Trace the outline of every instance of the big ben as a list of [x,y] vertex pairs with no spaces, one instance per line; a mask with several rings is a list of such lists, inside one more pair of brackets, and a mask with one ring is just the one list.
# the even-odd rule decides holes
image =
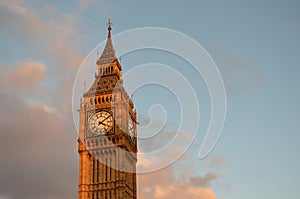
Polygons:
[[108,34],[106,44],[103,51],[97,60],[95,66],[96,73],[94,82],[88,90],[84,92],[83,99],[80,103],[79,114],[79,128],[78,151],[80,158],[78,193],[78,199],[136,199],[136,185],[137,141],[136,137],[137,135],[136,124],[137,126],[136,112],[134,108],[134,104],[123,87],[122,74],[122,66],[118,60],[113,46],[111,32],[111,23],[109,19],[107,24],[108,28]]

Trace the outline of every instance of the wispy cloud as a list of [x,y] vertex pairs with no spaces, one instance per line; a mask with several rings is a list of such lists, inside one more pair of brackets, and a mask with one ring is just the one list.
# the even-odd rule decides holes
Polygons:
[[[0,7],[1,10],[0,15],[0,26],[3,35],[11,41],[11,48],[15,49],[24,56],[35,58],[37,57],[41,58],[45,61],[64,68],[68,67],[72,69],[77,69],[82,60],[82,56],[78,51],[80,43],[80,37],[76,29],[76,18],[60,12],[55,9],[50,9],[48,4],[42,5],[39,9],[28,7],[21,1],[10,4],[5,4]],[[51,18],[44,16],[53,14]],[[17,52],[9,52],[13,53]]]
[[226,90],[229,95],[230,96],[239,94],[253,90],[258,89],[264,85],[266,80],[264,74],[260,71],[254,69],[253,64],[242,59],[229,54],[225,51],[223,47],[219,45],[214,45],[210,51],[211,56],[215,60],[221,71],[226,88]]
[[45,79],[46,73],[45,75],[46,69],[46,65],[40,62],[33,60],[28,60],[30,61],[22,62],[18,63],[16,67],[12,68],[14,69],[8,71],[4,74],[3,75],[6,81],[6,84],[21,89],[26,89],[34,87],[40,83]]
[[139,188],[138,197],[142,199],[163,199],[172,198],[176,199],[187,198],[196,199],[200,198],[207,199],[215,199],[217,198],[211,188],[209,188],[211,182],[217,178],[217,174],[209,173],[203,176],[191,176],[193,177],[186,176],[180,178],[176,177],[174,167],[170,165],[170,167],[165,168],[158,171],[146,174],[139,174],[138,176]]

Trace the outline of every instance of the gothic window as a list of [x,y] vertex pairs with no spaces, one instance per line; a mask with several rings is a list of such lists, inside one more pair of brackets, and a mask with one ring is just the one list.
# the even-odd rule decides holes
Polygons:
[[105,169],[106,167],[105,172],[105,181],[109,180],[107,178],[108,171],[107,173],[107,171],[108,165],[107,167],[108,161],[106,157],[105,165]]
[[111,66],[111,72],[113,72],[113,66]]
[[[97,159],[97,171],[99,171],[99,165],[100,163]],[[97,175],[97,182],[99,182],[99,172]],[[98,194],[100,193],[97,193],[97,197],[98,199]]]
[[112,164],[112,158],[110,156],[110,163],[109,161],[110,171],[110,178],[112,178],[112,168],[111,170]]

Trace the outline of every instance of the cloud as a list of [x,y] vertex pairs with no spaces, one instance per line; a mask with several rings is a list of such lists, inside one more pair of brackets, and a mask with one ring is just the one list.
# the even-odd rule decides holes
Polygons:
[[210,167],[217,168],[221,168],[226,166],[226,164],[225,157],[220,155],[216,155],[212,156],[210,164]]
[[32,110],[36,110],[43,111],[47,113],[49,113],[49,114],[54,112],[54,108],[51,107],[42,103],[38,102],[31,102],[33,103],[29,103],[28,105]]
[[69,15],[60,12],[46,3],[38,3],[39,8],[37,9],[26,5],[26,2],[20,1],[15,1],[12,3],[3,3],[0,9],[0,27],[3,36],[11,41],[9,44],[12,51],[6,53],[19,53],[23,56],[34,57],[39,57],[48,62],[53,66],[58,65],[59,67],[77,69],[82,61],[83,57],[78,51],[80,43],[80,36],[75,28],[76,26],[77,19]]
[[[138,198],[143,199],[165,199],[172,198],[176,199],[189,198],[194,199],[198,198],[207,199],[216,199],[217,197],[211,188],[211,183],[218,179],[219,174],[209,171],[203,174],[199,174],[196,166],[189,161],[196,156],[191,150],[186,151],[183,156],[178,159],[168,167],[158,168],[159,165],[163,165],[167,162],[171,163],[170,159],[174,158],[177,154],[181,153],[183,149],[181,147],[183,142],[189,142],[191,138],[188,133],[171,131],[164,134],[165,138],[171,138],[177,134],[182,142],[176,143],[174,146],[154,157],[149,157],[147,153],[143,153],[139,150],[138,161],[138,171],[150,171],[154,168],[158,169],[153,172],[138,174]],[[215,159],[217,158],[212,158],[207,165],[215,165],[211,167],[207,167],[212,169],[221,167],[222,162]]]
[[260,71],[255,68],[252,63],[248,62],[236,57],[231,55],[224,50],[222,46],[218,45],[214,45],[210,51],[211,56],[216,62],[220,70],[226,87],[226,92],[230,95],[228,96],[237,95],[246,92],[261,88],[265,83],[265,75]]
[[[159,127],[164,123],[161,121],[156,121],[152,122],[153,125],[146,128],[140,128],[143,134],[139,136],[139,150],[145,154],[160,150],[169,145],[170,146],[169,148],[179,149],[177,150],[173,150],[167,152],[178,154],[181,153],[181,147],[184,146],[188,146],[188,144],[192,143],[193,136],[191,133],[180,131],[172,130],[174,131],[168,131],[164,128]],[[172,158],[176,155],[172,154]],[[158,128],[162,128],[158,131],[157,130]],[[151,135],[153,136],[148,136]]]
[[213,192],[209,189],[196,187],[191,187],[185,188],[187,187],[181,187],[186,185],[181,184],[178,184],[176,185],[172,185],[161,187],[156,187],[154,194],[154,198],[161,199],[170,199],[168,198],[179,199],[185,198],[194,199],[200,199],[198,198],[205,199],[215,199],[217,198]]
[[26,89],[34,87],[40,83],[45,79],[46,73],[45,75],[46,68],[45,64],[39,62],[34,60],[29,60],[31,61],[21,62],[23,63],[18,63],[16,67],[9,71],[5,75],[6,80],[9,85],[16,87],[20,89]]
[[26,199],[43,198],[76,198],[77,176],[77,164],[73,164],[78,161],[76,150],[76,134],[72,123],[61,119],[50,106],[40,103],[25,104],[22,100],[10,95],[0,93],[1,101],[0,107],[1,111],[0,118],[0,195],[6,195],[10,198],[22,198]]
[[[5,50],[1,47],[0,80],[0,138],[0,198],[12,199],[17,198],[29,199],[46,198],[76,198],[77,194],[78,165],[77,144],[77,136],[72,119],[71,110],[71,98],[72,86],[75,70],[81,62],[81,56],[79,50],[79,38],[72,18],[64,14],[45,6],[36,9],[28,7],[25,1],[2,1],[0,5],[0,14],[1,42],[6,46],[10,46]],[[44,17],[52,12],[53,16],[50,18]]]
[[211,181],[216,179],[217,177],[217,175],[212,173],[206,173],[208,174],[204,174],[206,175],[202,177],[202,176],[191,177],[189,180],[190,183],[195,186],[207,187],[211,182]]
[[139,174],[138,177],[139,188],[138,193],[138,198],[145,199],[166,199],[171,198],[176,199],[189,198],[194,199],[198,198],[207,199],[216,199],[217,197],[210,188],[208,188],[211,182],[217,178],[217,175],[212,173],[208,173],[204,176],[197,176],[181,178],[178,179],[174,173],[174,167],[168,167],[158,171],[146,174]]

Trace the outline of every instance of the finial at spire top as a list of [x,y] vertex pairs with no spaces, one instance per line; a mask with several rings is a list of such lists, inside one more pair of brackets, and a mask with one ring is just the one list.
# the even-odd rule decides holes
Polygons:
[[112,25],[111,20],[112,19],[108,18],[107,27],[108,25],[108,37],[111,37],[111,28],[112,30],[111,25]]

